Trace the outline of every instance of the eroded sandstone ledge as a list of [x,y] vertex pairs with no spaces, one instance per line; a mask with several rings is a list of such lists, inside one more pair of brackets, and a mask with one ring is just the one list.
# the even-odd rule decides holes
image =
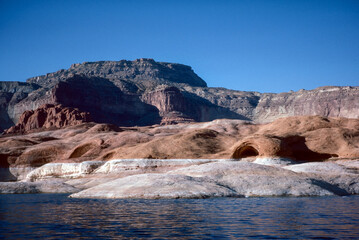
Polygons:
[[225,119],[204,123],[178,124],[178,125],[120,128],[107,124],[85,123],[60,129],[47,129],[22,135],[0,137],[0,185],[1,193],[52,192],[76,193],[71,197],[116,198],[196,198],[230,196],[234,197],[253,196],[304,196],[347,195],[359,193],[359,119],[329,118],[314,116],[300,116],[280,119],[268,124],[253,124],[246,121]]
[[74,193],[69,197],[80,198],[191,198],[226,197],[309,196],[346,195],[359,194],[359,160],[345,160],[305,163],[298,163],[291,160],[278,158],[264,158],[248,159],[236,160],[203,159],[199,160],[189,159],[155,159],[124,159],[105,162],[92,161],[80,163],[49,163],[28,173],[26,178],[22,181],[14,182],[0,182],[0,193]]

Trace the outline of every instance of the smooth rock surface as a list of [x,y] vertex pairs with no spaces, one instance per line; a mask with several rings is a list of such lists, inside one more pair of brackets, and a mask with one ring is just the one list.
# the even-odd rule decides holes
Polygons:
[[219,197],[239,197],[239,195],[232,190],[225,187],[221,186],[210,180],[205,178],[200,178],[181,175],[163,174],[141,174],[118,179],[107,183],[105,183],[72,195],[69,197],[78,198],[144,198],[148,199],[167,198],[196,198]]
[[105,163],[101,161],[87,161],[80,163],[49,163],[42,166],[32,171],[26,176],[26,180],[30,181],[34,181],[40,179],[54,177],[67,178],[71,178],[80,177],[86,175],[90,173],[100,166]]
[[80,191],[80,189],[78,189],[68,184],[64,183],[61,181],[55,179],[51,179],[51,180],[35,182],[0,182],[0,194],[17,194],[40,193],[74,193]]
[[197,198],[227,196],[234,196],[238,197],[243,196],[249,197],[258,196],[313,196],[344,195],[348,194],[346,190],[319,179],[313,179],[303,175],[278,167],[274,167],[246,162],[223,161],[185,167],[165,173],[139,174],[125,177],[93,187],[72,195],[71,197],[92,198]]
[[121,173],[127,171],[135,171],[139,170],[146,171],[146,170],[151,171],[161,171],[185,167],[185,166],[196,165],[202,164],[210,162],[221,161],[220,159],[115,159],[107,162],[102,166],[95,171],[95,173],[111,174],[112,173]]
[[217,182],[234,190],[239,194],[247,196],[314,196],[333,195],[334,193],[330,190],[325,189],[318,185],[308,178],[282,168],[269,166],[246,162],[225,162],[221,163],[211,163],[198,166],[192,166],[169,172],[172,174],[179,174],[181,173],[190,176],[203,177],[207,176],[213,179]]

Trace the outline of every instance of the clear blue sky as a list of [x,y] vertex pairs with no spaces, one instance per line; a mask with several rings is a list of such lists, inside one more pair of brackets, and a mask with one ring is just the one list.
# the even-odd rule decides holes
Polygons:
[[153,58],[157,61],[175,62],[189,65],[212,87],[218,86],[233,89],[266,92],[280,92],[292,90],[309,89],[327,85],[359,85],[359,0],[288,0],[188,1],[127,0],[123,1],[75,1],[57,0],[35,1],[0,0],[0,81],[24,81],[28,78],[69,67],[73,63],[88,61]]

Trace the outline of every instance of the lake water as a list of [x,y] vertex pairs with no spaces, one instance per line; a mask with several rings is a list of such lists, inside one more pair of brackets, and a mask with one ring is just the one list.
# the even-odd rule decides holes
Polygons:
[[245,238],[262,239],[308,239],[312,238],[339,239],[359,238],[359,196],[341,197],[293,198],[224,198],[202,199],[150,200],[115,200],[71,199],[62,194],[25,194],[23,195],[0,195],[0,239],[62,239],[66,238],[77,239],[135,239],[139,238],[170,239],[241,239]]

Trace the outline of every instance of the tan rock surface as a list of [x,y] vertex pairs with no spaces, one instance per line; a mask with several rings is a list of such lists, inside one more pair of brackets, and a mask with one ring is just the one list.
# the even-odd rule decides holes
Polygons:
[[330,158],[359,158],[359,119],[351,119],[313,117],[302,116],[280,119],[272,123],[261,125],[255,125],[241,120],[217,120],[206,123],[183,124],[164,126],[157,125],[146,127],[119,128],[113,125],[105,124],[85,123],[64,128],[31,133],[24,135],[0,137],[0,167],[6,168],[18,166],[29,167],[38,167],[50,162],[79,162],[96,160],[105,161],[116,159],[133,159],[137,158],[162,159],[224,159],[248,157],[278,157],[304,161],[320,161]]

